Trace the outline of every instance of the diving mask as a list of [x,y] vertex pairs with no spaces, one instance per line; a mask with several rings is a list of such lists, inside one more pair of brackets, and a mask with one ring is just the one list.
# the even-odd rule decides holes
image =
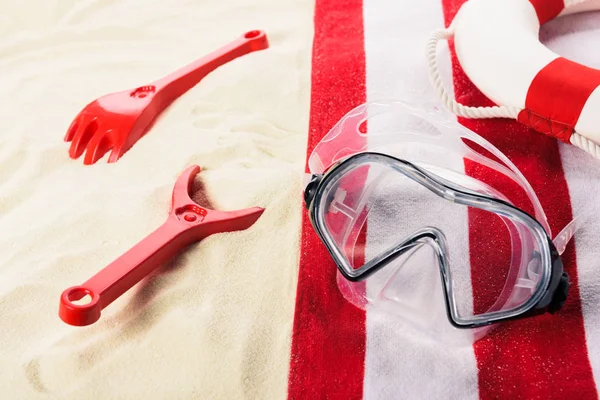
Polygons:
[[[346,114],[316,146],[309,159],[311,179],[303,191],[311,222],[338,267],[338,286],[346,299],[360,308],[375,307],[399,316],[424,332],[444,334],[468,331],[470,341],[480,339],[495,323],[559,310],[565,301],[569,286],[569,279],[563,268],[560,255],[576,227],[571,225],[553,242],[548,222],[538,199],[526,179],[510,160],[489,142],[434,109],[424,109],[401,101],[365,103]],[[472,264],[485,269],[491,283],[471,281]],[[486,250],[473,255],[472,245],[476,242]]]

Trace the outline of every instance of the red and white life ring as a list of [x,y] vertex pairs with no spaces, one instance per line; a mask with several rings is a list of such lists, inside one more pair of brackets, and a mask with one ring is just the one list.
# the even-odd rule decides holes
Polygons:
[[[428,56],[432,83],[446,106],[457,115],[470,118],[513,118],[541,132],[571,143],[600,159],[600,71],[571,61],[552,52],[539,41],[539,31],[541,25],[559,16],[600,9],[600,0],[468,0],[462,6],[448,29],[435,32],[428,45]],[[437,66],[436,53],[438,41],[453,38],[459,63],[473,83],[498,107],[467,107],[457,103],[444,89]],[[595,48],[598,43],[590,43],[591,48]]]

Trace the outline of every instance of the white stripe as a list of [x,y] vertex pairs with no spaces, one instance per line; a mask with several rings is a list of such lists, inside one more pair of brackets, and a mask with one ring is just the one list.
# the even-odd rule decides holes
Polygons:
[[[459,398],[463,399],[478,398],[476,359],[471,346],[456,349],[425,339],[383,313],[368,309],[366,321],[367,341],[366,347],[364,399]],[[409,7],[383,0],[364,0],[365,43],[367,80],[367,100],[394,99],[404,100],[414,103],[438,103],[428,80],[424,45],[432,31],[443,27],[441,4],[438,0],[420,1],[418,7]],[[467,217],[465,213],[454,216],[443,224],[444,231],[453,233],[466,232],[468,227]],[[367,258],[374,241],[377,221],[372,217],[368,222],[367,241]],[[462,238],[462,242],[455,245],[455,251],[469,251],[465,235],[455,235]],[[369,132],[377,131],[380,127],[375,120],[369,123]],[[449,60],[447,53],[440,56],[440,60]],[[446,67],[446,77],[450,83],[450,75]],[[372,286],[368,284],[367,291],[372,292]],[[468,276],[462,279],[471,282]]]
[[[580,150],[570,145],[561,145],[561,157],[570,195],[573,212],[575,216],[584,212],[590,212],[591,218],[575,236],[577,267],[588,353],[596,385],[600,382],[600,200],[600,161],[585,154]],[[596,13],[555,20],[544,27],[544,36],[549,47],[568,58],[595,68],[600,67],[600,54],[591,50],[600,38],[600,31],[592,28],[600,26],[600,16]],[[571,31],[576,27],[577,32],[569,35],[558,35],[562,32]]]
[[586,155],[582,155],[581,150],[573,146],[561,144],[561,155],[566,179],[568,183],[574,216],[585,210],[591,212],[591,218],[575,236],[577,270],[578,274],[580,294],[582,306],[588,354],[596,384],[600,381],[600,227],[600,201],[600,166],[598,160]]

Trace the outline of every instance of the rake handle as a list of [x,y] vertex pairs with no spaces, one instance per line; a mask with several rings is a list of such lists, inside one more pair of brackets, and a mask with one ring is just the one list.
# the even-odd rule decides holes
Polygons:
[[269,46],[268,40],[265,32],[260,30],[254,30],[246,33],[239,38],[228,44],[210,53],[158,80],[153,83],[156,88],[156,96],[160,98],[160,104],[161,110],[168,106],[176,99],[185,93],[200,82],[203,78],[218,67],[246,54],[268,48]]

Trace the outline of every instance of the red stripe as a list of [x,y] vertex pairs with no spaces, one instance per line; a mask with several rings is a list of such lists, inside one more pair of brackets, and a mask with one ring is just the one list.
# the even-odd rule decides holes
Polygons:
[[579,64],[561,57],[551,62],[539,72],[530,85],[526,100],[526,110],[520,113],[519,121],[541,132],[568,142],[583,109],[593,91],[600,86],[600,71]]
[[[363,391],[365,346],[366,340],[365,313],[348,302],[341,295],[336,283],[336,268],[329,255],[315,233],[304,211],[302,226],[302,238],[288,388],[289,399],[315,399],[320,398],[361,399]],[[315,0],[315,29],[313,45],[310,122],[308,142],[308,154],[328,131],[345,113],[366,100],[366,82],[362,0]],[[364,241],[364,235],[358,239]]]
[[553,19],[559,15],[565,7],[564,0],[529,0],[534,7],[541,25]]
[[[482,399],[547,399],[551,398],[596,399],[597,393],[587,352],[577,273],[574,243],[572,242],[562,258],[573,283],[565,307],[558,313],[503,324],[488,336],[473,346],[478,365],[479,394]],[[558,144],[554,139],[539,134],[514,121],[502,120],[472,120],[460,119],[461,123],[488,139],[509,157],[522,171],[538,195],[547,214],[553,232],[558,232],[572,217],[570,198],[560,159]],[[497,238],[476,236],[470,231],[470,251],[471,255],[473,292],[475,309],[481,309],[489,300],[490,293],[498,292],[499,277],[494,268],[493,257],[507,249],[508,243],[498,243]],[[456,96],[459,101],[470,106],[480,106],[493,104],[470,81],[461,68],[452,49],[454,82]],[[451,21],[464,0],[443,0],[446,23]],[[466,162],[466,172],[484,181],[493,180],[497,177],[487,170],[474,168]],[[484,226],[486,216],[470,213],[470,230],[477,225]],[[496,181],[494,185],[505,184]]]

